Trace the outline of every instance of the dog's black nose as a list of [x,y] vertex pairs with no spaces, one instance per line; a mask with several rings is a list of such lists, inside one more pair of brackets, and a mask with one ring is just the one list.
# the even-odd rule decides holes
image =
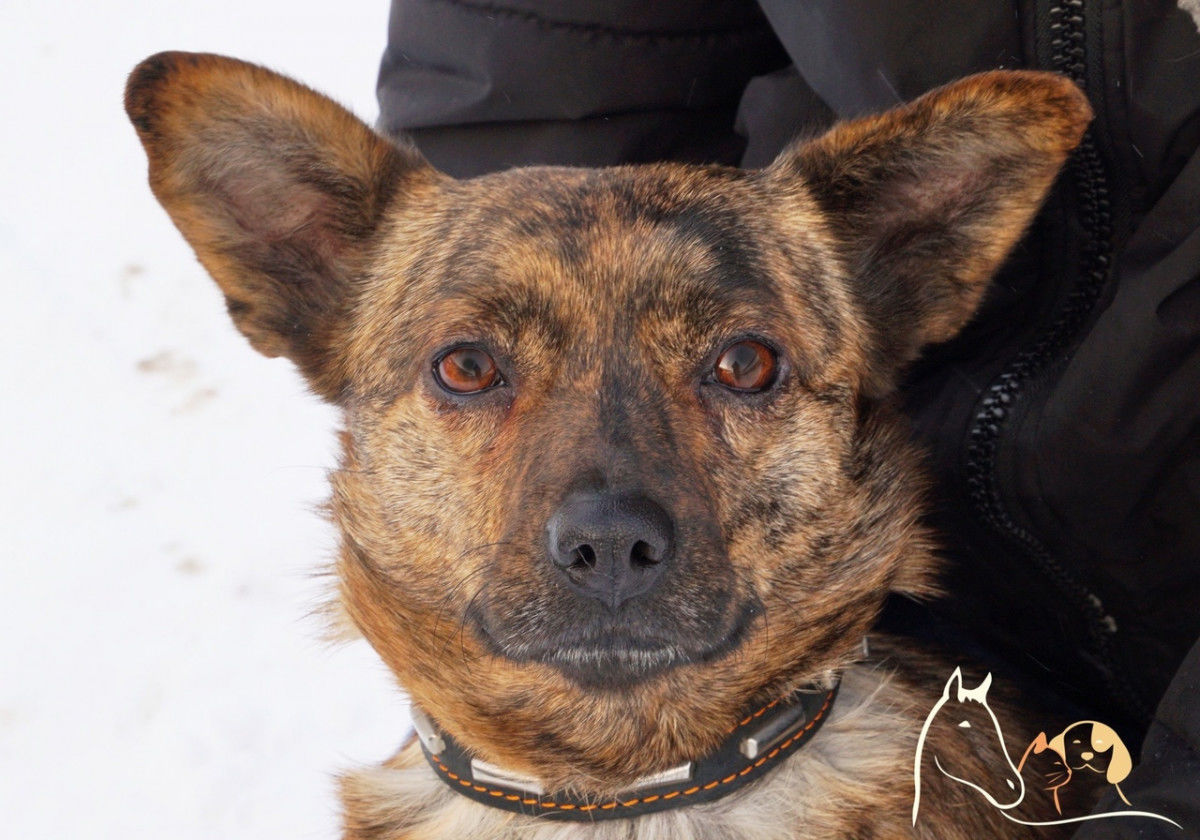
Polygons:
[[580,594],[600,601],[614,612],[626,601],[651,589],[661,577],[674,550],[674,536],[671,518],[661,506],[643,495],[633,494],[589,493],[571,496],[550,518],[548,526],[549,554],[555,566],[561,570],[571,588]]

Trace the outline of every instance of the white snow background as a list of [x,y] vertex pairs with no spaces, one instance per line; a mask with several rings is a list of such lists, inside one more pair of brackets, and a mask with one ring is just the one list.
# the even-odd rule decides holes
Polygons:
[[270,0],[177,0],[173,3],[6,0],[0,21],[3,121],[0,131],[0,475],[0,836],[25,840],[80,838],[148,839],[335,838],[339,831],[333,774],[344,767],[381,760],[397,746],[409,724],[404,698],[364,642],[332,649],[321,640],[322,622],[310,615],[328,585],[311,574],[332,558],[335,535],[316,509],[326,494],[325,471],[334,464],[336,414],[310,396],[289,363],[256,355],[228,321],[220,295],[147,188],[145,158],[122,109],[123,80],[139,59],[165,48],[221,52],[274,67],[334,96],[370,122],[375,119],[374,80],[386,33],[387,0],[328,3]]

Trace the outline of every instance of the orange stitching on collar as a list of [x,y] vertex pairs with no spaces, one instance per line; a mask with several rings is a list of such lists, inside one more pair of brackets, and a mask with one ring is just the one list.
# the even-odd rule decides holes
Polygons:
[[732,733],[738,729],[746,725],[755,719],[761,716],[778,704],[780,700],[776,699],[752,714],[746,717],[728,730],[728,733]]
[[[827,694],[824,704],[807,724],[764,756],[741,771],[718,781],[713,781],[702,787],[696,786],[683,791],[677,791],[624,801],[611,801],[606,804],[577,806],[570,803],[559,804],[549,800],[521,799],[522,804],[547,809],[590,811],[596,809],[609,810],[619,807],[633,807],[639,804],[653,802],[660,798],[666,800],[680,795],[687,796],[725,784],[759,767],[768,760],[773,759],[815,726],[828,710],[833,698],[834,690],[830,690]],[[435,755],[431,757],[440,771],[460,784],[494,796],[502,796],[511,800],[516,798],[501,791],[477,786],[455,774]],[[744,720],[734,730],[764,713],[780,701],[775,701]]]

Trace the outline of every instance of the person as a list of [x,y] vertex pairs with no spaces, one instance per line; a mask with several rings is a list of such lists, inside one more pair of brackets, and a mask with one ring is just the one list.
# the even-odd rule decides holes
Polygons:
[[[1200,470],[1200,1],[991,0],[969,4],[943,0],[670,0],[394,0],[378,86],[381,132],[409,135],[435,167],[463,177],[525,164],[606,165],[664,160],[756,167],[768,164],[791,139],[821,131],[836,119],[881,111],[969,73],[1000,68],[1033,68],[1063,72],[1087,91],[1097,117],[1034,226],[998,276],[977,319],[956,341],[930,350],[907,377],[902,397],[937,478],[933,522],[945,539],[951,595],[919,614],[898,603],[886,619],[907,630],[1004,660],[1093,717],[1116,725],[1131,747],[1145,736],[1141,764],[1122,786],[1127,795],[1170,804],[1179,822],[1200,830]],[[1079,837],[1123,836],[1114,819],[1084,825]]]

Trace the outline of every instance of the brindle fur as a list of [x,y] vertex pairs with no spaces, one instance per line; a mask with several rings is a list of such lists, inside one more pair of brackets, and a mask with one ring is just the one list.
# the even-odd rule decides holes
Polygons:
[[[432,170],[414,149],[385,141],[333,102],[268,70],[218,56],[165,53],[146,60],[131,75],[125,103],[150,159],[151,187],[225,294],[230,314],[258,351],[293,359],[318,393],[344,409],[343,459],[333,479],[332,516],[341,533],[337,610],[371,643],[416,702],[476,755],[561,788],[608,794],[634,778],[710,751],[745,709],[845,667],[847,694],[817,738],[766,781],[717,804],[602,825],[543,826],[449,795],[409,746],[382,767],[343,777],[347,839],[410,840],[429,837],[926,837],[1023,836],[968,791],[931,777],[923,788],[921,821],[912,829],[910,764],[917,731],[952,666],[906,650],[880,665],[851,665],[888,592],[930,597],[937,563],[921,519],[923,481],[918,460],[888,397],[898,374],[925,344],[952,337],[974,313],[990,276],[1028,224],[1091,115],[1085,99],[1069,81],[1046,73],[998,72],[975,76],[880,116],[839,125],[823,137],[793,146],[761,172],[667,164],[606,169],[528,168],[458,182]],[[545,523],[568,492],[598,487],[647,493],[671,512],[680,549],[664,584],[627,604],[622,618],[639,637],[666,640],[653,654],[579,652],[558,640],[608,632],[612,625],[599,604],[568,596],[546,556]],[[735,395],[704,380],[720,348],[749,335],[776,345],[784,368],[778,386],[757,396]],[[436,387],[431,368],[439,351],[467,340],[488,348],[508,384],[473,397],[453,397]],[[985,774],[1000,761],[980,742],[973,758]],[[625,675],[614,683],[585,678],[592,665]]]

